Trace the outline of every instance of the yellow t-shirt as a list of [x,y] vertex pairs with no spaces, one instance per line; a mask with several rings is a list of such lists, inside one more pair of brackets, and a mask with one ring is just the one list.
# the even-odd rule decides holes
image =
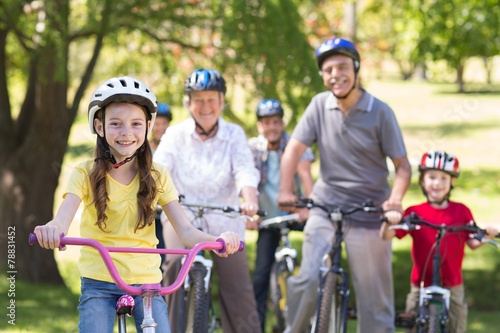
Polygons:
[[[76,195],[83,201],[84,206],[81,218],[80,233],[82,237],[94,239],[106,246],[140,248],[155,248],[158,242],[156,237],[154,224],[145,227],[134,232],[138,217],[137,195],[140,183],[138,173],[129,185],[123,185],[107,175],[106,185],[109,197],[105,233],[95,223],[97,219],[97,212],[93,203],[93,195],[90,188],[89,175],[93,165],[93,161],[88,161],[80,164],[73,170],[64,197],[68,192]],[[114,262],[123,280],[128,284],[158,283],[161,281],[160,258],[159,254],[121,253],[111,253]],[[81,276],[101,281],[114,282],[97,250],[87,246],[82,246],[81,253],[78,265]],[[160,174],[158,181],[160,191],[153,203],[154,208],[157,202],[162,206],[179,198],[172,181],[166,169],[158,164],[154,163],[154,167]]]

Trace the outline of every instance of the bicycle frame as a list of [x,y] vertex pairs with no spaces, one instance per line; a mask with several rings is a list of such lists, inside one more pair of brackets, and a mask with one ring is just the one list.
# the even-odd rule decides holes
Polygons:
[[280,216],[264,220],[259,225],[259,229],[269,229],[274,228],[279,229],[281,237],[280,245],[275,252],[275,261],[271,269],[269,290],[270,288],[270,297],[276,318],[277,323],[272,330],[281,331],[285,330],[286,304],[286,279],[295,273],[297,253],[297,250],[292,247],[289,237],[290,228],[290,224],[294,222],[298,222],[299,214],[291,214],[284,216]]
[[[338,281],[331,281],[335,283],[339,283],[335,286],[335,291],[340,297],[341,302],[340,307],[340,311],[334,319],[328,326],[335,325],[335,331],[343,332],[347,332],[348,307],[348,303],[350,295],[349,284],[347,274],[341,265],[342,253],[342,246],[344,234],[342,220],[343,219],[342,214],[333,213],[329,216],[335,227],[335,232],[332,245],[330,247],[329,251],[324,255],[320,269],[320,284],[318,296],[318,305],[316,309],[315,318],[312,328],[312,332],[319,332],[320,328],[321,310],[321,305],[326,286],[328,285],[327,277],[330,271],[340,277],[340,284]],[[333,327],[329,327],[329,331],[332,331]]]
[[440,250],[442,241],[446,232],[446,229],[442,228],[437,231],[436,244],[433,256],[433,266],[432,283],[430,286],[426,287],[421,286],[419,296],[419,309],[416,321],[417,328],[417,332],[421,333],[425,326],[428,325],[432,318],[431,304],[435,304],[438,305],[439,315],[439,327],[442,333],[446,333],[449,318],[450,298],[451,294],[450,290],[441,286],[441,272],[440,274],[441,259]]
[[[213,332],[217,326],[217,319],[212,304],[210,290],[210,282],[212,275],[213,260],[204,256],[204,252],[200,251],[196,255],[192,266],[184,283],[182,288],[184,295],[182,308],[184,312],[181,319],[184,320],[178,324],[182,327],[176,327],[181,333],[186,332],[193,331],[192,325],[196,327],[195,331],[209,332]],[[204,215],[211,211],[218,211],[228,216],[234,214],[233,218],[240,217],[248,219],[253,219],[249,216],[243,215],[240,208],[218,205],[212,205],[197,203],[192,203],[184,201],[185,197],[180,194],[179,199],[180,204],[188,209],[195,216],[190,222],[197,228],[202,230],[205,223]],[[191,294],[197,295],[196,300],[192,301],[196,304],[190,304]],[[265,216],[267,212],[259,211],[256,214]],[[203,286],[200,286],[200,273],[203,277]],[[196,279],[189,278],[193,273]]]
[[[297,255],[297,250],[292,247],[290,240],[288,236],[290,230],[289,227],[290,223],[297,222],[299,218],[299,214],[289,214],[291,215],[281,216],[264,220],[259,224],[259,229],[271,228],[275,226],[279,227],[280,231],[281,239],[280,245],[277,249],[275,253],[275,261],[278,262],[285,261],[286,263],[287,269],[292,275],[295,269],[295,262]],[[286,259],[290,258],[294,261],[292,262]]]
[[335,230],[332,244],[327,252],[323,257],[319,272],[320,280],[316,311],[314,316],[311,321],[311,332],[320,333],[330,332],[347,333],[348,307],[348,303],[350,294],[348,278],[346,271],[341,267],[342,251],[342,246],[344,235],[343,225],[344,217],[359,211],[370,213],[383,213],[382,207],[375,207],[372,201],[367,201],[361,205],[350,205],[346,207],[338,207],[330,208],[324,205],[314,203],[312,200],[308,199],[297,203],[282,205],[310,209],[315,207],[320,209],[327,213],[330,220],[334,225]]
[[[198,252],[205,250],[215,250],[222,253],[225,252],[225,245],[223,240],[219,239],[215,242],[202,242],[197,244],[191,249],[161,249],[139,248],[113,247],[106,247],[94,239],[67,237],[61,234],[60,250],[67,245],[90,246],[98,251],[115,284],[128,295],[142,296],[143,300],[143,308],[144,318],[141,327],[144,333],[155,333],[157,324],[155,322],[152,315],[152,298],[159,295],[162,296],[173,293],[181,287]],[[148,284],[144,284],[140,286],[132,286],[125,283],[121,277],[109,253],[129,253],[170,254],[185,255],[185,260],[175,281],[170,286],[162,287],[160,283]],[[29,240],[29,244],[36,244],[37,240],[36,235],[30,233]],[[239,250],[243,250],[245,244],[241,243]]]

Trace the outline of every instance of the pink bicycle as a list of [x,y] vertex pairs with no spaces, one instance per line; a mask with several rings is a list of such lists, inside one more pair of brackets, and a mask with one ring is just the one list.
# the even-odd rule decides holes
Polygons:
[[[92,247],[98,251],[115,283],[126,295],[120,297],[117,303],[118,328],[120,333],[126,332],[125,315],[130,315],[134,306],[133,298],[128,296],[133,295],[143,297],[143,309],[144,317],[141,327],[144,333],[156,333],[156,324],[152,315],[152,299],[156,296],[163,296],[177,291],[182,285],[197,254],[203,250],[213,250],[221,253],[225,253],[225,244],[222,239],[218,239],[214,242],[203,242],[196,244],[192,249],[170,249],[111,247],[106,247],[95,240],[87,238],[80,238],[68,237],[61,235],[60,249],[67,245],[88,246]],[[140,286],[132,286],[125,283],[121,277],[110,255],[111,252],[132,253],[167,254],[185,255],[185,259],[176,280],[169,286],[162,287],[160,283],[150,284],[144,284]],[[30,234],[29,239],[29,245],[38,244],[37,239],[35,234]],[[244,243],[241,241],[239,251],[244,250]]]

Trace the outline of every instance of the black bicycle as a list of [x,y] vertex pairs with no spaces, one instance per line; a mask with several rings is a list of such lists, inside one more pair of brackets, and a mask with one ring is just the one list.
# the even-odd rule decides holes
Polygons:
[[334,224],[335,232],[332,243],[327,253],[324,255],[320,269],[320,285],[318,297],[318,301],[315,315],[311,321],[311,332],[318,333],[346,333],[349,314],[348,304],[350,291],[347,273],[341,265],[342,251],[342,244],[344,240],[344,227],[343,223],[344,217],[352,214],[356,212],[379,213],[384,213],[383,209],[374,205],[370,200],[360,205],[356,204],[340,207],[329,207],[325,205],[314,203],[312,200],[308,199],[296,203],[286,204],[282,204],[282,206],[291,206],[299,208],[306,208],[310,209],[316,207],[321,209],[328,214],[330,221]]
[[[213,332],[220,326],[217,319],[211,296],[211,281],[213,261],[204,251],[199,251],[196,256],[183,286],[180,290],[182,294],[180,306],[181,310],[179,327],[173,328],[173,331],[178,332],[200,333]],[[211,205],[198,203],[186,202],[184,196],[180,194],[179,199],[180,204],[193,212],[194,217],[191,223],[201,230],[207,223],[204,217],[207,214],[221,214],[235,218],[242,218],[251,220],[252,217],[242,214],[241,208],[222,205]],[[265,211],[258,210],[257,215],[262,216],[268,215]]]
[[472,220],[468,225],[456,226],[436,225],[423,220],[416,213],[413,213],[403,218],[400,224],[390,226],[389,229],[418,230],[423,226],[437,230],[436,240],[433,254],[432,265],[432,280],[431,285],[427,287],[421,286],[420,290],[418,311],[416,317],[404,314],[397,317],[396,322],[396,326],[411,328],[415,326],[417,333],[435,333],[440,332],[444,333],[448,332],[448,326],[450,306],[450,290],[442,286],[440,269],[441,265],[441,243],[446,233],[451,232],[469,232],[471,237],[483,242],[487,242],[498,248],[498,244],[494,241],[485,237],[486,231],[480,228]]
[[279,229],[281,236],[280,246],[275,250],[275,261],[271,267],[270,284],[270,296],[271,306],[275,314],[277,323],[273,329],[280,332],[284,331],[286,326],[285,321],[287,311],[286,306],[287,295],[286,294],[286,281],[288,277],[294,274],[297,266],[297,250],[292,247],[291,242],[289,238],[290,226],[299,222],[299,214],[288,214],[290,215],[280,216],[263,220],[259,225],[259,229]]

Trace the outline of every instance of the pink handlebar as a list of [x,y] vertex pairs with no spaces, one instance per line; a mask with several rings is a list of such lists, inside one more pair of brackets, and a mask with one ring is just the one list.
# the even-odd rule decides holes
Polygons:
[[[158,295],[165,295],[170,294],[178,290],[182,285],[197,254],[203,250],[213,250],[223,254],[227,250],[224,242],[220,237],[214,242],[203,242],[196,244],[192,249],[165,249],[143,248],[106,247],[97,241],[89,238],[81,238],[67,237],[61,234],[60,248],[69,245],[74,245],[89,246],[95,248],[101,256],[111,276],[119,288],[128,294],[133,295],[141,295],[144,291],[153,290],[158,292]],[[146,284],[139,286],[131,286],[125,283],[119,274],[109,252],[132,253],[169,254],[185,255],[186,257],[176,280],[170,286],[162,287],[160,283],[152,284]],[[38,244],[37,236],[32,233],[29,236],[29,245]],[[240,241],[240,245],[238,251],[244,250],[244,243]]]

